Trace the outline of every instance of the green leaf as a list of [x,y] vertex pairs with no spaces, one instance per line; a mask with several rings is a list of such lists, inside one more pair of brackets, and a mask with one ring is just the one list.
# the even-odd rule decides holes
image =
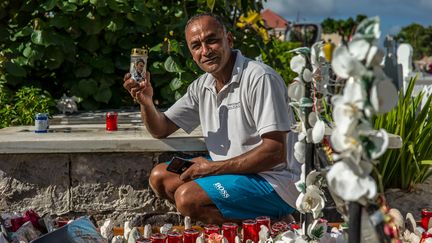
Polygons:
[[91,35],[84,41],[80,42],[81,46],[88,50],[90,52],[94,52],[99,49],[99,45],[98,36],[96,35]]
[[23,28],[20,31],[16,32],[14,36],[13,37],[14,41],[16,38],[23,37],[27,36],[33,33],[33,29],[27,26]]
[[46,52],[45,53],[45,62],[48,69],[52,70],[56,69],[60,67],[64,60],[64,56],[62,52],[59,48],[51,48],[50,51]]
[[88,77],[92,72],[92,68],[90,66],[86,65],[81,65],[80,67],[79,65],[77,69],[75,69],[74,73],[77,78],[81,78]]
[[46,11],[50,11],[51,10],[56,6],[57,0],[48,0],[43,4],[41,5],[43,9],[44,8]]
[[422,160],[421,163],[423,165],[432,165],[432,160]]
[[150,48],[149,52],[160,52],[162,49],[162,45],[164,44],[160,43],[156,45],[151,48]]
[[40,30],[34,30],[32,34],[31,35],[31,39],[34,44],[41,45],[45,45],[44,39],[43,36],[43,32]]
[[91,95],[96,93],[98,90],[98,86],[97,82],[93,79],[83,79],[79,81],[78,87],[81,95],[85,98]]
[[112,96],[112,93],[110,89],[108,88],[102,88],[104,89],[99,89],[97,93],[93,96],[96,101],[101,102],[108,103]]
[[175,77],[170,83],[170,87],[172,91],[174,91],[180,88],[182,85],[183,84],[181,79],[177,77]]
[[60,7],[63,11],[68,12],[75,12],[77,10],[77,6],[74,4],[68,2],[64,2],[63,0],[63,3]]
[[6,62],[5,64],[5,68],[7,72],[8,73],[16,77],[25,77],[27,74],[25,69],[18,65],[14,63],[10,62]]
[[207,6],[210,10],[210,12],[214,12],[213,11],[215,4],[215,0],[207,0]]
[[174,60],[170,55],[166,60],[164,64],[165,69],[169,72],[184,72],[180,67]]
[[53,19],[52,17],[48,22],[49,25],[58,28],[64,28],[70,25],[69,19],[65,16],[61,15],[55,15]]

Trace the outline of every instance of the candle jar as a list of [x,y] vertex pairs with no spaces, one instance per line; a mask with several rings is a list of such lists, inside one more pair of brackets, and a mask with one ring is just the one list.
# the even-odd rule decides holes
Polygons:
[[223,236],[227,239],[228,243],[233,243],[235,242],[235,238],[237,235],[238,230],[238,226],[236,223],[232,223],[228,222],[222,225]]
[[425,239],[429,239],[432,238],[432,233],[423,232],[422,235],[422,237],[420,243],[423,243],[427,240]]
[[259,232],[261,229],[261,225],[262,225],[266,226],[270,233],[271,227],[271,222],[270,217],[266,216],[260,216],[255,219],[257,223],[257,231]]
[[184,243],[195,243],[197,238],[199,237],[200,232],[198,230],[191,228],[192,229],[188,229],[184,230],[183,235],[183,239]]
[[165,243],[166,241],[166,235],[159,233],[155,233],[151,235],[151,242],[154,243]]
[[136,238],[136,243],[151,243],[152,241],[150,239],[142,237],[141,237],[137,239]]
[[424,230],[427,231],[428,231],[428,228],[429,222],[432,216],[432,209],[430,208],[426,208],[428,209],[422,209],[421,214],[421,224]]
[[168,232],[167,237],[167,243],[182,243],[183,237],[183,235],[181,233],[173,231],[169,231],[171,232]]
[[209,235],[213,233],[220,234],[220,229],[218,225],[212,224],[207,224],[209,225],[204,226],[204,230],[205,238],[208,238]]
[[106,130],[109,131],[116,131],[118,129],[117,124],[117,118],[118,114],[115,112],[107,112],[106,115]]
[[254,242],[258,242],[258,237],[257,224],[256,220],[248,219],[249,220],[245,220],[242,222],[243,234],[243,243],[246,243],[247,240],[251,240]]

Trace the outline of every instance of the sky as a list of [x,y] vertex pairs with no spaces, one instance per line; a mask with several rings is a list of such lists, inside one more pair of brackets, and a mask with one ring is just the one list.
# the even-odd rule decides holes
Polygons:
[[351,17],[355,18],[359,13],[370,17],[375,16],[379,16],[381,21],[382,41],[384,36],[391,34],[397,34],[401,28],[409,25],[412,23],[417,23],[426,26],[432,26],[432,0],[267,0],[264,4],[264,8],[268,8],[288,20],[295,21],[299,18],[300,22],[320,22],[328,17],[335,19],[347,19]]

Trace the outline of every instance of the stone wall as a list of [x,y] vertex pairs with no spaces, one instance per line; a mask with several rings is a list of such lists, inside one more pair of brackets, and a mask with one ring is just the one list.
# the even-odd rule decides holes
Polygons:
[[[31,208],[41,215],[45,213],[70,218],[81,215],[93,215],[98,222],[110,217],[120,223],[127,219],[131,219],[137,215],[160,215],[175,210],[174,206],[167,201],[156,198],[148,184],[148,177],[151,170],[156,163],[169,160],[174,154],[170,153],[127,153],[98,153],[64,154],[0,154],[0,212],[21,212]],[[181,153],[180,156],[196,155],[196,153],[191,153],[187,155]]]

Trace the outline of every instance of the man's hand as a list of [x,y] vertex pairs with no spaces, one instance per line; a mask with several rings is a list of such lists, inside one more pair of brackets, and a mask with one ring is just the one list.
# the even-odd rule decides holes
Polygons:
[[194,162],[195,163],[191,166],[184,172],[180,175],[180,179],[183,181],[188,181],[205,176],[210,175],[213,173],[212,167],[211,164],[213,162],[210,162],[206,159],[203,157],[197,157],[190,160]]
[[150,82],[150,73],[146,71],[146,78],[139,82],[139,83],[132,79],[130,73],[128,73],[124,76],[124,80],[123,86],[130,94],[137,103],[144,105],[146,101],[147,102],[152,102],[153,90],[152,86]]

